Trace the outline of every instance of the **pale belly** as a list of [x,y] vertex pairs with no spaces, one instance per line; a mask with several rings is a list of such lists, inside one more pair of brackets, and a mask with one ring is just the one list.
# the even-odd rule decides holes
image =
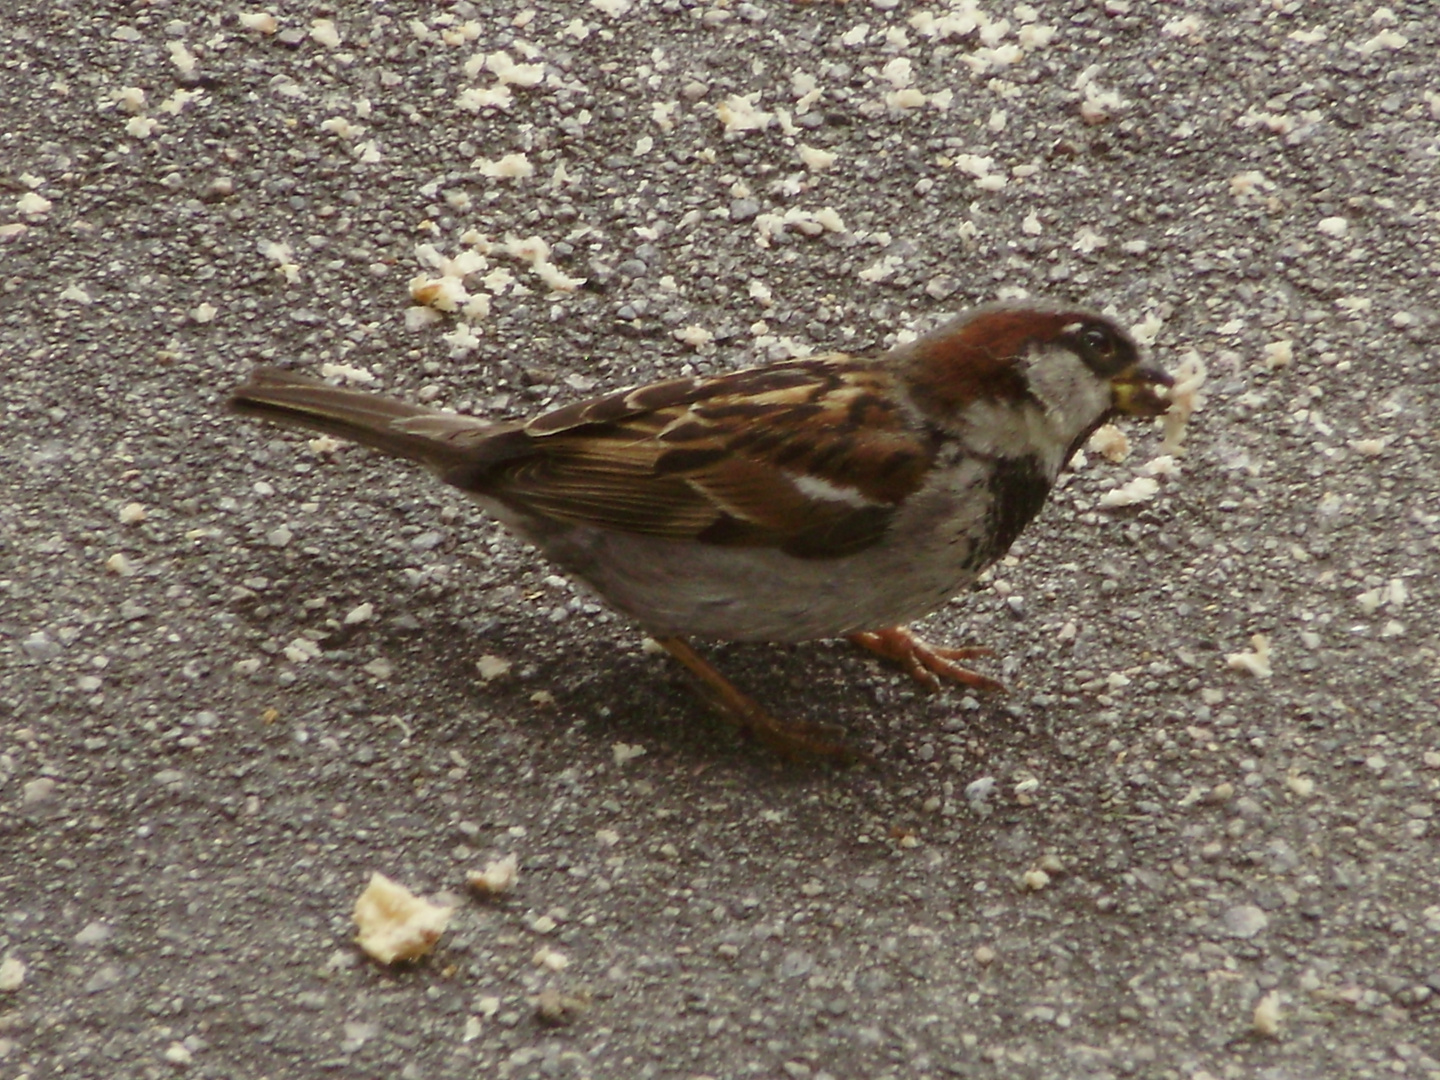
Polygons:
[[988,500],[976,490],[976,476],[950,491],[915,499],[893,531],[907,539],[905,543],[881,543],[858,553],[835,559],[800,559],[770,548],[723,547],[669,541],[648,536],[526,520],[484,498],[479,500],[564,570],[585,582],[610,604],[654,633],[743,641],[799,642],[906,624],[933,611],[971,583],[983,564],[977,564],[976,537],[983,534]]

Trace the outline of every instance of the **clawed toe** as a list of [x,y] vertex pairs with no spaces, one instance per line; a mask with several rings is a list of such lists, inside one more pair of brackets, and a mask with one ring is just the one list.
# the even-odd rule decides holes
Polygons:
[[932,690],[940,690],[943,679],[988,692],[1004,691],[1006,687],[999,681],[966,668],[954,661],[995,655],[994,651],[986,647],[949,648],[932,646],[904,628],[894,627],[848,635],[851,641],[883,657],[899,664],[912,677]]

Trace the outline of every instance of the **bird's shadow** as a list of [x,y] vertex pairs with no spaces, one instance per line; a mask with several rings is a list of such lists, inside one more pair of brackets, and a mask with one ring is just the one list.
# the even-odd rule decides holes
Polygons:
[[[479,637],[467,627],[428,625],[423,629],[421,667],[432,671],[447,693],[477,711],[503,711],[543,738],[581,732],[608,746],[616,742],[634,743],[705,762],[734,754],[769,763],[778,760],[773,752],[760,747],[720,715],[693,678],[667,655],[646,650],[611,634],[574,636],[568,642],[541,628],[503,622]],[[891,666],[840,640],[796,644],[700,643],[705,655],[723,674],[780,720],[819,725],[862,755],[906,756],[908,746],[934,735],[942,719],[960,712],[960,688],[933,694]],[[1009,729],[998,700],[966,713],[968,726]],[[487,654],[511,658],[511,668],[502,676],[486,680],[476,665]]]

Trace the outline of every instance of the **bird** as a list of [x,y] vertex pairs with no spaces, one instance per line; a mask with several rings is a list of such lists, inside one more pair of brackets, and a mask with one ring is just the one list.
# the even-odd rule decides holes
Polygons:
[[999,682],[959,664],[990,649],[932,647],[905,626],[942,606],[1000,558],[1041,509],[1060,472],[1095,429],[1116,416],[1158,417],[1169,408],[1170,375],[1143,362],[1137,342],[1111,317],[1063,301],[1028,299],[987,303],[964,311],[932,331],[882,352],[813,355],[716,375],[673,378],[555,407],[524,420],[486,420],[327,383],[279,367],[259,367],[228,399],[232,411],[282,425],[336,436],[421,465],[468,496],[551,562],[636,623],[693,674],[721,714],[783,757],[856,758],[824,725],[780,720],[721,674],[689,639],[789,643],[845,637],[887,658],[933,689],[945,678],[982,690],[1004,689]]

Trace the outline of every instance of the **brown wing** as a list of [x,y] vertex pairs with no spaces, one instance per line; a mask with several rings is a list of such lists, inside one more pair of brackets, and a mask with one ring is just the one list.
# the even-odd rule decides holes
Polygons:
[[529,512],[558,520],[668,538],[738,546],[774,546],[800,557],[833,557],[859,550],[877,541],[892,519],[897,503],[917,488],[935,450],[925,428],[902,411],[890,393],[890,374],[867,361],[836,355],[769,366],[715,378],[663,382],[555,410],[527,423],[531,451],[448,479]]

